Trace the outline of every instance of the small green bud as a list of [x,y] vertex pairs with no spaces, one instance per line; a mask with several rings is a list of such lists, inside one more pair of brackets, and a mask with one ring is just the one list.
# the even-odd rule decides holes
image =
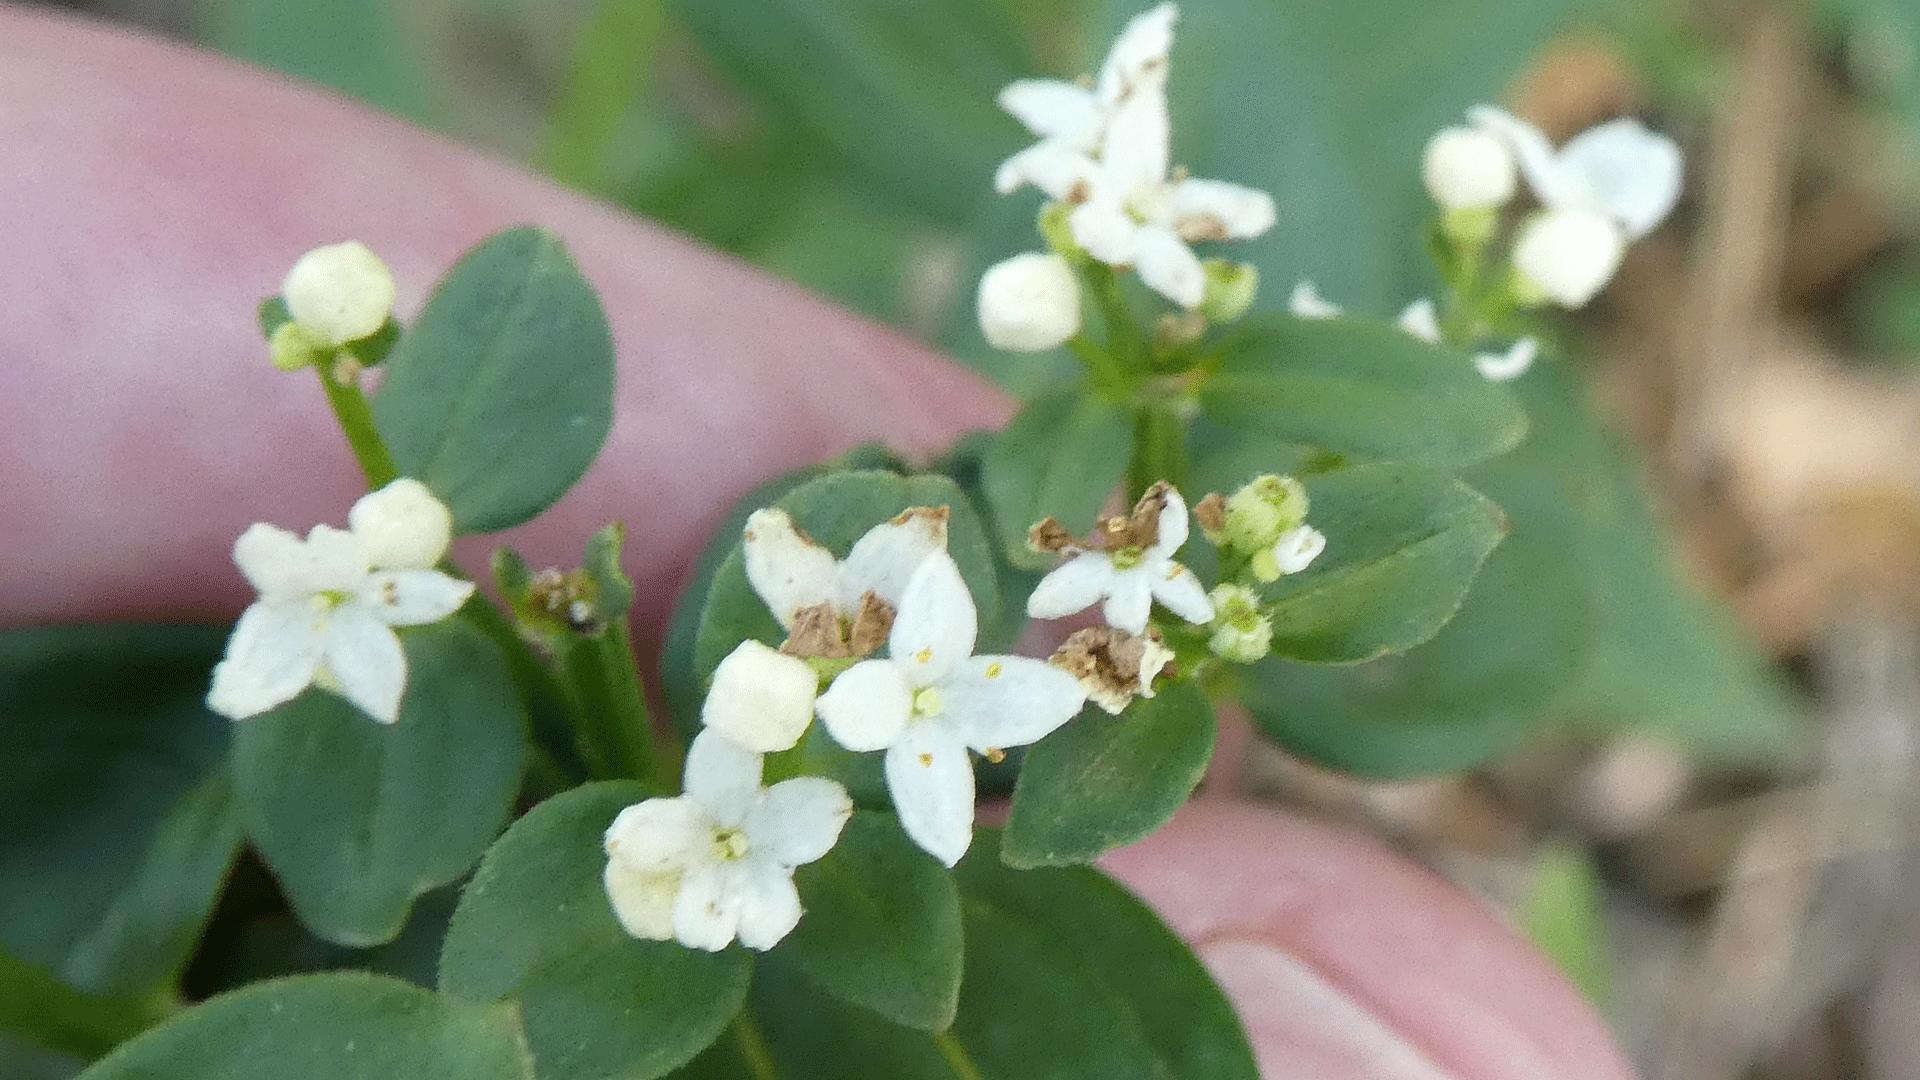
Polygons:
[[1204,260],[1205,281],[1203,298],[1197,310],[1212,321],[1223,323],[1236,321],[1244,316],[1252,307],[1258,290],[1259,276],[1258,268],[1251,263],[1236,263],[1221,259]]
[[1272,546],[1259,549],[1251,558],[1249,569],[1255,579],[1263,583],[1271,583],[1278,580],[1283,575]]
[[1258,595],[1248,587],[1231,584],[1224,584],[1215,588],[1210,595],[1216,614],[1211,626],[1210,649],[1214,654],[1232,662],[1253,663],[1267,655],[1270,650],[1273,628],[1271,619],[1262,612]]
[[1270,547],[1282,534],[1305,522],[1310,501],[1302,485],[1292,477],[1268,474],[1254,478],[1227,500],[1221,544],[1250,552]]
[[295,321],[288,321],[279,326],[269,339],[270,359],[273,365],[282,371],[293,372],[318,362],[330,355],[336,347],[322,337]]
[[1085,252],[1073,237],[1069,222],[1073,207],[1066,202],[1051,202],[1041,209],[1038,219],[1038,230],[1049,251],[1071,260],[1078,260],[1085,257]]
[[1449,241],[1458,247],[1470,251],[1477,251],[1493,240],[1499,230],[1500,212],[1498,206],[1446,211],[1441,218],[1441,230]]

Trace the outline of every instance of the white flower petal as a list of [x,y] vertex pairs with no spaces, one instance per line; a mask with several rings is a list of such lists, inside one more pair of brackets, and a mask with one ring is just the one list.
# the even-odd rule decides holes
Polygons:
[[1095,199],[1077,206],[1068,217],[1069,229],[1075,241],[1092,257],[1112,266],[1132,266],[1138,254],[1139,226],[1116,199]]
[[1190,526],[1188,509],[1183,497],[1174,487],[1167,486],[1163,492],[1155,542],[1147,549],[1148,559],[1163,559],[1171,556],[1187,541]]
[[1048,139],[1008,157],[995,171],[994,185],[997,192],[1006,195],[1029,183],[1057,201],[1081,201],[1097,181],[1100,170],[1098,163],[1085,153],[1063,142]]
[[1167,173],[1170,136],[1170,121],[1164,94],[1156,91],[1132,93],[1110,114],[1099,158],[1101,173],[1096,182],[1106,187],[1122,199],[1130,199],[1137,190],[1162,185]]
[[229,639],[224,659],[215,667],[207,704],[215,712],[238,721],[262,713],[298,696],[312,681],[324,654],[324,636],[315,627],[316,614],[309,602],[296,600],[291,602],[256,602],[241,615]]
[[1588,197],[1585,181],[1562,167],[1549,140],[1539,129],[1495,107],[1478,104],[1467,111],[1473,124],[1502,138],[1513,152],[1521,171],[1538,199],[1549,206],[1578,204]]
[[761,867],[758,872],[743,874],[741,878],[742,893],[737,910],[737,929],[740,943],[747,948],[764,951],[773,947],[797,926],[803,912],[798,894],[790,876],[771,867]]
[[795,611],[832,601],[838,576],[837,564],[830,551],[802,535],[784,509],[766,508],[753,512],[743,531],[743,559],[749,581],[784,630],[790,630]]
[[683,788],[686,796],[700,805],[716,825],[734,828],[741,823],[761,791],[762,756],[743,747],[711,728],[703,728],[690,743],[683,775]]
[[1587,130],[1564,145],[1557,156],[1561,167],[1582,177],[1594,201],[1591,207],[1615,219],[1633,240],[1649,232],[1666,217],[1679,197],[1682,179],[1682,157],[1679,147],[1668,137],[1650,131],[1633,118],[1620,118]]
[[397,720],[406,680],[406,660],[395,631],[362,604],[344,604],[333,611],[325,636],[324,669],[332,674],[342,696],[380,722],[391,724]]
[[387,320],[396,298],[396,284],[387,266],[367,248],[354,240],[311,250],[296,261],[283,282],[282,295],[291,316],[304,327],[337,345],[374,335]]
[[1109,557],[1097,552],[1086,552],[1075,556],[1051,571],[1037,584],[1027,603],[1027,613],[1030,618],[1058,619],[1082,610],[1100,601],[1112,588],[1116,573]]
[[747,884],[742,880],[749,868],[735,862],[691,867],[682,879],[675,899],[672,916],[675,940],[688,947],[716,953],[731,943],[738,929],[741,908],[745,900]]
[[632,871],[656,874],[671,871],[677,875],[680,868],[701,857],[713,841],[713,828],[703,808],[690,797],[652,798],[624,808],[603,833],[603,848],[611,860]]
[[977,635],[977,613],[969,590],[954,560],[943,551],[930,554],[915,571],[904,590],[889,637],[889,652],[893,662],[908,670],[907,681],[921,687],[939,678],[951,665],[971,654]]
[[358,499],[348,513],[350,529],[365,545],[371,565],[391,569],[430,569],[445,556],[451,541],[452,519],[450,511],[423,483],[404,476]]
[[1438,132],[1427,142],[1422,161],[1422,177],[1428,192],[1443,210],[1452,211],[1490,208],[1502,205],[1512,197],[1516,186],[1516,162],[1505,138],[1483,127],[1449,127]]
[[1423,297],[1408,305],[1398,317],[1397,326],[1405,332],[1429,344],[1440,344],[1441,335],[1436,312],[1432,299]]
[[637,869],[610,858],[603,872],[603,885],[617,919],[625,931],[634,937],[650,940],[668,940],[674,937],[673,912],[684,873],[677,865],[661,872]]
[[846,790],[837,782],[817,776],[803,776],[785,780],[772,786],[747,814],[742,826],[753,855],[789,868],[821,859],[834,845],[855,808]]
[[1153,598],[1170,611],[1190,623],[1205,624],[1214,618],[1214,609],[1205,589],[1191,571],[1177,563],[1169,563],[1157,572],[1146,577]]
[[1185,242],[1167,226],[1148,225],[1137,228],[1135,267],[1143,283],[1183,307],[1191,309],[1199,304],[1204,297],[1206,277],[1202,264]]
[[263,598],[308,597],[318,592],[348,589],[364,578],[370,565],[363,545],[349,533],[325,526],[317,526],[304,541],[291,533],[268,524],[256,523],[243,532],[234,545],[233,557],[237,566]]
[[1517,341],[1504,353],[1483,353],[1475,356],[1472,361],[1482,376],[1491,381],[1506,381],[1517,377],[1529,369],[1537,354],[1537,342],[1530,336]]
[[1104,62],[1095,88],[1100,101],[1109,105],[1117,103],[1123,95],[1140,88],[1143,81],[1151,88],[1155,80],[1164,81],[1167,59],[1171,50],[1173,26],[1178,16],[1177,5],[1167,1],[1132,18],[1117,37]]
[[996,99],[1001,108],[1019,120],[1029,131],[1043,139],[1052,140],[1086,151],[1093,149],[1102,119],[1100,106],[1093,91],[1073,83],[1049,79],[1024,79],[1010,84],[1000,91]]
[[716,668],[701,714],[703,723],[750,752],[767,753],[783,751],[795,746],[813,718],[818,678],[807,662],[784,654],[754,639],[743,640]]
[[1623,256],[1628,238],[1617,223],[1600,213],[1577,210],[1550,209],[1529,221],[1519,232],[1511,256],[1516,273],[1539,295],[1572,310],[1582,306],[1610,281]]
[[820,695],[815,705],[818,714],[835,741],[848,750],[862,752],[886,748],[897,739],[911,714],[913,689],[908,683],[902,666],[893,660],[862,660],[838,676],[826,692]]
[[1297,283],[1290,295],[1288,306],[1290,314],[1302,319],[1322,319],[1340,316],[1342,308],[1322,297],[1313,281],[1303,279]]
[[838,593],[834,602],[837,610],[855,614],[859,609],[861,596],[869,591],[896,610],[913,573],[930,554],[947,551],[948,513],[927,508],[912,508],[893,520],[874,526],[857,541],[840,567]]
[[1041,660],[1010,656],[978,656],[970,659],[941,684],[944,709],[938,720],[948,723],[961,739],[978,752],[1027,745],[1042,738],[1077,715],[1087,694],[1074,676]]
[[1324,550],[1327,542],[1325,535],[1310,526],[1302,525],[1283,534],[1274,545],[1272,553],[1281,574],[1296,573],[1307,569]]
[[960,860],[970,843],[974,818],[974,777],[964,744],[955,732],[936,720],[911,723],[898,742],[887,750],[884,767],[889,790],[904,831],[917,845],[950,868]]
[[1164,209],[1175,230],[1182,238],[1190,241],[1251,238],[1263,234],[1275,224],[1277,217],[1273,200],[1267,192],[1227,182],[1186,177],[1170,185],[1165,192]]
[[1103,618],[1108,625],[1135,634],[1143,633],[1151,610],[1154,571],[1150,568],[1137,566],[1130,570],[1117,573],[1111,590],[1103,606]]
[[382,621],[391,626],[410,626],[437,622],[458,610],[474,592],[474,583],[460,580],[434,570],[399,570],[376,572],[368,575],[356,594],[361,604]]

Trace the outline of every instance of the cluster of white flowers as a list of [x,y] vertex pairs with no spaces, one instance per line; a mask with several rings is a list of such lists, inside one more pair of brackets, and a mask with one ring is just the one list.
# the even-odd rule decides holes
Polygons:
[[208,707],[235,720],[256,716],[290,700],[314,683],[333,690],[383,724],[396,721],[406,679],[406,658],[393,627],[434,623],[460,608],[475,586],[432,569],[448,550],[452,519],[446,507],[416,480],[402,478],[358,500],[350,511],[348,531],[317,525],[305,538],[260,522],[248,528],[234,544],[234,562],[260,595],[237,622],[223,659],[214,669]]
[[[1194,178],[1169,168],[1170,129],[1166,91],[1176,5],[1166,2],[1132,19],[1114,43],[1091,87],[1058,80],[1020,80],[999,94],[998,103],[1038,137],[1038,143],[1008,158],[996,172],[995,187],[1004,194],[1030,184],[1069,209],[1065,224],[1073,242],[1089,256],[1111,266],[1135,268],[1144,283],[1185,309],[1197,308],[1206,296],[1208,275],[1190,242],[1255,237],[1274,225],[1275,209],[1267,193],[1229,183]],[[979,294],[980,323],[989,341],[1011,351],[1036,351],[1057,346],[1079,331],[1079,296],[1071,266],[1057,254],[1026,253],[996,265],[983,277]]]

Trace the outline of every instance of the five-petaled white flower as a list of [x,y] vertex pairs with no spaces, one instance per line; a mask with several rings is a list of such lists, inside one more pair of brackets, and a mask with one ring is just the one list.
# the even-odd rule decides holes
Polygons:
[[1103,614],[1107,624],[1135,635],[1144,632],[1152,604],[1156,600],[1186,621],[1197,624],[1209,623],[1215,615],[1206,591],[1192,572],[1172,558],[1189,534],[1188,510],[1179,492],[1163,482],[1148,491],[1141,507],[1158,498],[1157,534],[1151,543],[1117,548],[1083,549],[1043,578],[1028,599],[1029,617],[1049,619],[1070,615],[1104,599]]
[[[207,704],[212,710],[239,721],[290,701],[312,683],[334,690],[383,724],[396,721],[406,678],[405,656],[393,627],[433,623],[458,610],[475,586],[423,567],[444,555],[444,539],[436,552],[383,528],[395,521],[378,500],[371,517],[382,524],[373,544],[359,532],[317,525],[305,539],[264,522],[251,525],[234,544],[234,561],[260,595],[238,620],[222,661],[215,668]],[[355,517],[368,518],[361,505],[384,497],[378,491],[356,503]],[[402,550],[409,564],[395,566],[381,557]],[[407,489],[398,501],[409,503],[419,494]]]
[[808,615],[825,607],[838,623],[854,628],[871,598],[896,609],[911,574],[928,555],[946,550],[948,511],[944,508],[913,508],[890,520],[872,528],[856,542],[845,560],[836,560],[830,551],[801,532],[786,511],[774,507],[757,510],[749,518],[743,532],[743,556],[748,580],[782,627],[792,635]]
[[1536,128],[1495,107],[1481,105],[1468,110],[1473,124],[1507,141],[1528,184],[1545,209],[1523,227],[1513,250],[1513,263],[1524,284],[1541,297],[1572,309],[1581,306],[1611,279],[1628,243],[1650,232],[1672,210],[1681,188],[1682,158],[1678,146],[1667,137],[1647,130],[1633,118],[1620,118],[1585,131],[1555,151],[1546,136]]
[[1075,205],[1067,220],[1073,239],[1094,258],[1114,266],[1132,266],[1148,286],[1187,309],[1195,308],[1204,299],[1206,276],[1201,262],[1188,246],[1192,241],[1246,238],[1263,234],[1277,219],[1270,195],[1241,185],[1169,174],[1170,127],[1166,100],[1167,60],[1177,8],[1166,2],[1130,21],[1115,43],[1092,90],[1055,80],[1024,80],[1008,86],[999,97],[1000,104],[1042,140],[1003,163],[996,175],[996,188],[1004,194],[1031,183],[1056,200]]
[[974,778],[968,748],[993,757],[1005,748],[1033,743],[1071,719],[1084,704],[1085,693],[1072,676],[1040,660],[1011,656],[972,656],[977,632],[977,613],[958,566],[942,551],[927,558],[909,581],[889,634],[887,658],[863,660],[841,674],[817,702],[817,712],[835,741],[855,752],[885,749],[884,770],[894,805],[908,837],[947,866],[955,865],[970,845],[974,815]]
[[756,951],[772,948],[797,925],[803,910],[792,879],[794,868],[821,858],[834,846],[854,807],[842,785],[821,777],[798,777],[761,787],[762,758],[709,728],[696,735],[689,748],[681,797],[650,799],[623,809],[606,831],[604,885],[618,921],[635,937],[656,940],[676,939],[686,947],[718,952],[735,939]]

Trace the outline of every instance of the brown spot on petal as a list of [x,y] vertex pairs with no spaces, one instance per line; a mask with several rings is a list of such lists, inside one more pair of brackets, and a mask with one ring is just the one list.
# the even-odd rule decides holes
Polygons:
[[[895,610],[869,590],[862,595],[860,609],[849,626],[846,639],[846,655],[850,657],[864,656],[874,651],[886,642],[895,616]],[[945,507],[940,511],[944,519]]]
[[1224,221],[1218,217],[1210,214],[1193,214],[1182,218],[1175,223],[1175,229],[1180,238],[1189,242],[1225,240],[1231,236]]
[[1078,547],[1075,537],[1054,517],[1048,517],[1030,528],[1028,536],[1028,546],[1035,551],[1050,554],[1057,554]]
[[933,760],[931,753],[922,753],[918,755],[919,764],[923,767],[931,767]]
[[845,659],[862,657],[872,652],[885,642],[895,615],[893,608],[870,592],[862,595],[862,606],[851,621],[843,619],[831,604],[825,602],[795,611],[788,637],[779,648],[782,653],[799,658]]
[[[1103,626],[1083,629],[1069,636],[1047,662],[1074,676],[1094,701],[1111,714],[1119,714],[1143,688],[1143,666],[1147,664],[1149,649],[1156,653],[1156,661],[1163,664],[1167,651],[1155,629],[1143,635],[1133,635],[1115,628]],[[1157,662],[1154,673],[1148,673],[1148,681],[1159,669]]]
[[950,506],[916,507],[908,508],[892,519],[888,523],[897,526],[904,525],[918,518],[923,518],[938,526],[944,527],[950,516]]

